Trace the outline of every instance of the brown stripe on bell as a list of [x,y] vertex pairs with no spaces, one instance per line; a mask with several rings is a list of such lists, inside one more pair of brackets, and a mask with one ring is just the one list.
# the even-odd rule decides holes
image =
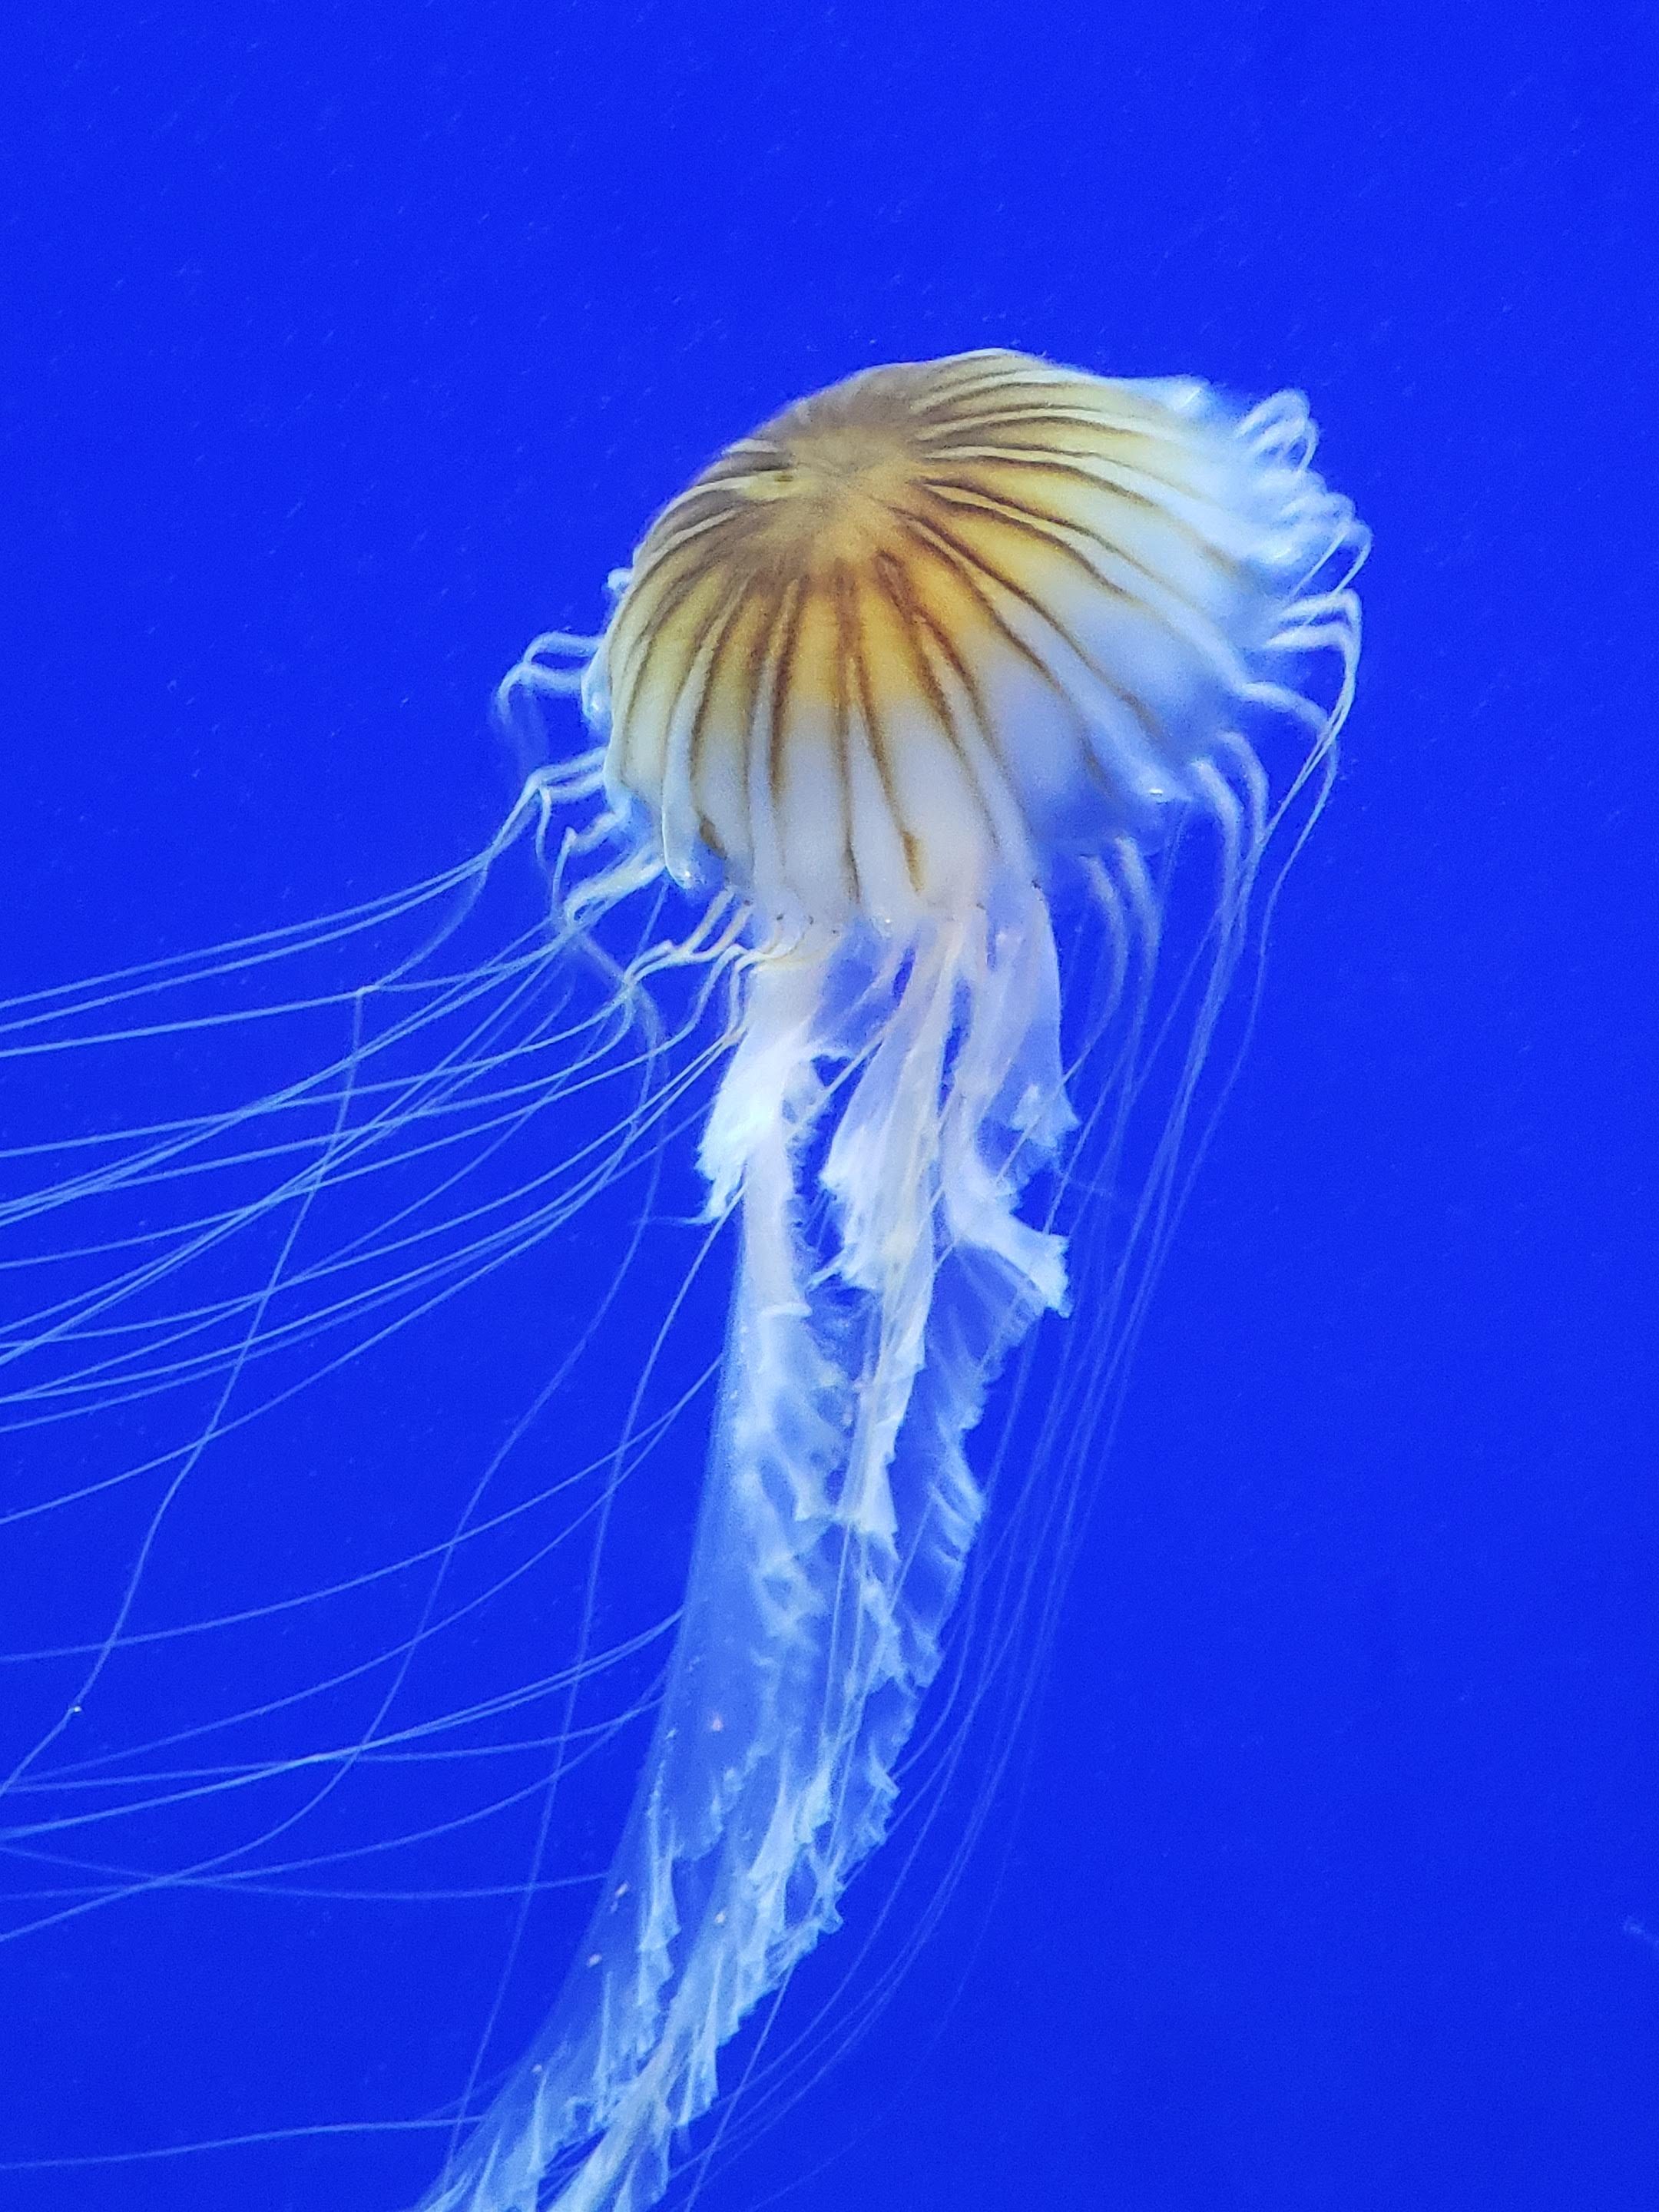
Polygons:
[[1243,681],[1261,594],[1250,559],[1260,526],[1231,422],[1200,383],[1112,381],[1005,350],[870,369],[798,403],[727,449],[655,519],[602,644],[611,713],[608,778],[650,810],[667,866],[689,881],[706,854],[769,915],[839,926],[858,913],[886,927],[976,896],[999,865],[1039,876],[1054,847],[1088,845],[1185,793],[1185,772],[1215,739],[1222,702]]

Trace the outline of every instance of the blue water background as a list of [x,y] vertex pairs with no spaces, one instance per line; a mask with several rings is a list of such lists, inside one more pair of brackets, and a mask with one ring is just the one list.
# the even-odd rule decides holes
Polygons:
[[[520,7],[40,9],[5,36],[3,769],[0,939],[7,989],[304,915],[438,868],[489,834],[516,773],[485,713],[492,684],[537,629],[598,621],[604,583],[656,504],[716,447],[796,393],[872,361],[1009,343],[1121,374],[1193,372],[1252,394],[1294,382],[1312,395],[1329,471],[1375,527],[1362,685],[1334,801],[1284,902],[1258,1036],[1164,1278],[1034,1729],[1024,1797],[958,1908],[861,2049],[706,2194],[706,2212],[780,2201],[805,2212],[1643,2212],[1659,2191],[1659,1490],[1654,1480],[1654,155],[1659,36],[1647,7],[1192,6]],[[227,2184],[210,2158],[133,2177],[15,2183],[18,2205],[218,2207]],[[13,2115],[7,2142],[142,2140],[108,2068],[62,2082],[62,2113]],[[50,1945],[0,1960],[73,2011],[106,1999]],[[199,2017],[185,1996],[143,2029],[189,2070]],[[304,2182],[271,2165],[251,2203],[312,2212]],[[431,1453],[466,1452],[476,1412],[460,1389]],[[297,1972],[289,2033],[312,2033]]]

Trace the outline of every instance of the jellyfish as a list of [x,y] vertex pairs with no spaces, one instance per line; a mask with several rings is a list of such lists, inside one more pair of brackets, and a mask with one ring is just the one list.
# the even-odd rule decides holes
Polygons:
[[[502,684],[502,713],[551,748],[484,854],[402,896],[244,944],[189,971],[246,976],[414,914],[425,933],[375,984],[392,1018],[371,1039],[357,994],[349,1049],[246,1109],[159,1123],[27,1196],[32,1215],[206,1166],[277,1180],[142,1238],[83,1245],[98,1261],[10,1340],[52,1358],[52,1418],[190,1383],[210,1405],[161,1468],[163,1488],[100,1632],[76,1645],[63,1712],[33,1738],[10,1780],[34,1772],[119,1655],[155,1532],[208,1444],[233,1425],[258,1362],[383,1327],[531,1239],[554,1235],[631,1165],[695,1146],[705,1223],[731,1237],[731,1289],[689,1570],[631,1807],[575,1957],[529,2050],[461,2125],[420,2212],[647,2212],[722,2087],[722,2052],[841,1921],[849,1883],[894,1826],[912,1745],[1002,1483],[1040,1497],[1097,1459],[1147,1293],[1249,1018],[1214,1075],[1218,1029],[1261,943],[1285,867],[1323,805],[1355,683],[1363,527],[1313,467],[1314,432],[1298,393],[1244,408],[1196,380],[1119,380],[995,349],[865,370],[797,404],[726,449],[650,525],[596,637],[544,634]],[[622,1099],[501,1206],[405,1195],[410,1172],[445,1190],[455,1120],[487,1146],[520,1114],[575,1115],[606,1085]],[[442,969],[441,950],[508,849],[530,841],[545,889],[535,923],[480,967]],[[401,1179],[379,1232],[306,1267],[296,1258],[319,1193],[379,1170],[390,1152]],[[275,1258],[247,1295],[191,1302],[167,1286],[223,1238],[277,1222]],[[184,974],[160,963],[72,1000],[119,1028]],[[1067,1346],[1050,1405],[1034,1411],[1009,1378],[1045,1330]],[[9,1008],[9,1051],[46,1049],[72,1002],[49,995]],[[1171,944],[1170,887],[1202,880],[1195,923]],[[1060,1545],[1021,1568],[1024,1591],[1064,1573]]]

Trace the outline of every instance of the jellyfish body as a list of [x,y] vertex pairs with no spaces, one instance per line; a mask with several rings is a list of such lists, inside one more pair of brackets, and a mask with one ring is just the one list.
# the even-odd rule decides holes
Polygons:
[[[845,1885],[890,1824],[898,1761],[930,1681],[985,1503],[967,1445],[1000,1365],[1041,1314],[1068,1309],[1067,1251],[1031,1191],[1061,1176],[1091,1064],[1067,1054],[1051,895],[1068,876],[1139,922],[1147,958],[1158,949],[1146,861],[1196,817],[1216,831],[1217,878],[1162,1157],[1161,1205],[1205,1047],[1237,963],[1266,842],[1280,811],[1250,734],[1266,718],[1300,732],[1291,782],[1327,774],[1352,684],[1358,621],[1349,584],[1364,544],[1350,507],[1313,473],[1307,412],[1295,394],[1243,413],[1198,382],[1115,383],[1008,352],[871,370],[798,405],[721,455],[652,526],[581,682],[602,751],[585,775],[543,782],[547,829],[572,797],[604,789],[599,823],[564,833],[553,876],[562,930],[580,933],[663,874],[709,902],[686,957],[715,945],[734,982],[737,1035],[701,1137],[711,1215],[738,1214],[740,1249],[708,1473],[675,1656],[635,1806],[588,1937],[536,2045],[424,2202],[428,2212],[644,2212],[665,2187],[676,2136],[714,2101],[720,2046],[836,1922]],[[518,672],[523,693],[568,689],[553,643]],[[1322,698],[1307,672],[1323,656],[1336,675]]]

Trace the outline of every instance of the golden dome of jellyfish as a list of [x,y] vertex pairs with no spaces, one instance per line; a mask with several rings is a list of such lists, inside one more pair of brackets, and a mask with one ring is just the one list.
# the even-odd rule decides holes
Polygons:
[[658,518],[645,538],[600,653],[611,714],[610,776],[653,811],[670,872],[690,878],[704,850],[769,914],[835,926],[856,911],[887,927],[975,892],[1000,866],[1030,873],[1048,848],[1096,842],[1189,790],[1230,696],[1243,692],[1277,611],[1271,587],[1307,556],[1302,520],[1201,384],[1111,382],[1007,351],[868,370],[793,406],[719,456]]

